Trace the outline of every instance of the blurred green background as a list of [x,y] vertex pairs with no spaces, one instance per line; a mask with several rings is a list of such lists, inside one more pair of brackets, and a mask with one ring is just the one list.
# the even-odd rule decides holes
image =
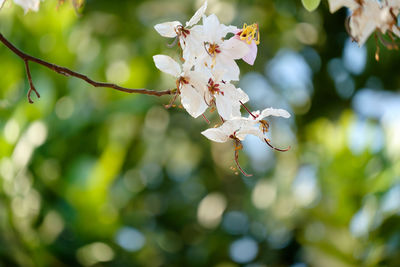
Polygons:
[[[94,88],[80,80],[63,77],[31,62],[33,80],[42,97],[30,105],[25,97],[28,87],[23,62],[0,44],[0,266],[186,266],[251,267],[274,266],[400,266],[400,98],[399,53],[382,48],[379,63],[374,60],[375,46],[374,37],[362,48],[350,42],[344,26],[346,10],[329,15],[326,0],[314,13],[308,13],[297,0],[210,0],[207,14],[216,13],[225,24],[259,23],[261,34],[258,57],[253,68],[239,61],[242,72],[239,86],[250,95],[249,107],[254,110],[267,107],[284,108],[290,111],[292,118],[271,120],[271,142],[278,147],[292,146],[291,151],[284,153],[275,152],[255,138],[247,138],[240,156],[242,167],[255,176],[248,178],[236,174],[233,158],[233,144],[213,144],[199,133],[210,126],[201,118],[194,119],[180,108],[164,109],[170,98],[127,94],[104,88]],[[57,0],[45,0],[38,13],[23,14],[23,9],[9,1],[0,12],[0,32],[18,47],[30,54],[86,74],[97,80],[117,83],[124,86],[162,90],[174,88],[174,79],[157,71],[151,57],[162,52],[178,59],[178,49],[166,47],[172,41],[160,37],[153,28],[156,23],[173,20],[187,21],[202,2],[193,0],[169,1],[87,0],[81,15],[77,15],[69,2],[57,7]],[[214,125],[215,113],[206,113]]]

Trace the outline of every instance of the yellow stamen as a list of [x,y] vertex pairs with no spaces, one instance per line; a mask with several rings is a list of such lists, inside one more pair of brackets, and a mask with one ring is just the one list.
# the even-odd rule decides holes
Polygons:
[[249,45],[254,41],[257,46],[260,42],[260,35],[259,31],[258,24],[247,25],[246,23],[245,23],[239,37],[241,38],[239,39],[246,41]]

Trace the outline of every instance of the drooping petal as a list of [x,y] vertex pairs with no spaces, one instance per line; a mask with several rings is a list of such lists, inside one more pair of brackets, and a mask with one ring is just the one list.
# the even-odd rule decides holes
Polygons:
[[274,116],[278,117],[289,118],[290,116],[289,112],[285,111],[287,110],[281,109],[267,108],[262,111],[260,117],[259,115],[259,119],[261,119],[270,116]]
[[200,133],[202,134],[209,139],[216,142],[223,143],[229,140],[229,135],[228,135],[219,128],[210,128],[212,129],[208,129]]
[[176,27],[182,25],[179,21],[175,21],[171,22],[167,22],[155,25],[154,27],[155,29],[161,36],[169,38],[172,38],[177,36],[176,31],[175,32]]
[[250,65],[254,65],[255,60],[257,56],[257,50],[258,50],[257,46],[254,41],[249,45],[248,44],[249,50],[248,54],[243,57],[242,59],[247,63]]
[[366,16],[361,16],[357,17],[352,17],[349,24],[351,33],[351,36],[355,38],[359,45],[362,46],[367,40],[371,34],[375,31],[377,27],[376,23],[372,20],[371,20]]
[[190,20],[186,23],[186,27],[190,27],[196,24],[197,24],[204,14],[206,10],[207,6],[207,0],[206,0],[203,5],[199,8]]
[[31,10],[37,12],[39,10],[40,0],[14,0],[15,4],[20,5],[24,10],[26,14],[29,10]]
[[248,124],[249,125],[244,125],[247,127],[243,127],[236,133],[236,137],[241,140],[244,140],[247,135],[253,135],[263,140],[264,136],[263,132],[262,131],[259,127],[252,127],[252,126]]
[[196,118],[205,112],[205,111],[208,107],[205,102],[203,97],[196,89],[191,86],[191,84],[184,84],[186,85],[182,86],[180,90],[181,94],[181,102],[183,106],[186,110],[192,117]]
[[162,71],[175,77],[179,77],[181,73],[181,68],[179,64],[174,60],[170,57],[165,55],[156,55],[152,57],[154,58],[153,59],[157,68]]

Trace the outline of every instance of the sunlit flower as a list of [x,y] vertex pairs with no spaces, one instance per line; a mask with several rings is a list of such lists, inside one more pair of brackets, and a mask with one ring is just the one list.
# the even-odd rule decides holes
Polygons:
[[245,118],[238,117],[227,121],[223,123],[220,127],[208,129],[202,132],[203,135],[212,141],[220,143],[224,143],[231,139],[233,140],[236,139],[243,141],[248,134],[254,135],[260,138],[263,136],[263,132],[258,128],[254,127],[256,122],[249,120]]
[[242,141],[246,138],[247,135],[253,135],[259,138],[269,146],[274,149],[283,152],[289,150],[290,148],[284,150],[276,148],[270,144],[270,140],[265,137],[265,134],[268,130],[269,126],[268,122],[263,119],[266,117],[273,116],[289,118],[290,114],[286,110],[280,109],[267,108],[262,111],[250,112],[249,110],[250,115],[248,118],[242,117],[236,117],[224,122],[220,127],[208,129],[202,132],[203,135],[209,139],[216,142],[223,143],[231,139],[234,143],[235,149],[235,162],[240,171],[246,176],[251,176],[242,169],[238,161],[238,152],[243,149]]
[[161,36],[171,38],[177,38],[181,47],[183,50],[183,57],[187,60],[192,61],[200,52],[202,48],[203,38],[203,30],[201,25],[196,25],[200,20],[204,14],[207,7],[207,1],[205,1],[203,5],[199,8],[191,19],[183,26],[181,22],[177,21],[161,23],[154,26],[155,29]]
[[245,103],[249,101],[248,95],[244,91],[239,88],[237,88],[232,84],[223,80],[222,79],[224,72],[220,71],[212,71],[211,77],[209,78],[204,94],[204,99],[209,106],[215,104],[216,107],[219,114],[223,119],[227,120],[233,117],[241,117],[240,109],[241,105],[240,102]]
[[197,60],[195,66],[196,69],[210,68],[219,71],[224,71],[224,74],[222,78],[225,81],[238,81],[239,79],[240,70],[235,61],[244,57],[249,53],[249,49],[247,44],[238,39],[234,38],[227,40],[224,39],[228,33],[233,33],[237,32],[237,28],[233,26],[227,26],[220,23],[216,15],[213,14],[207,17],[205,15],[203,19],[204,42],[202,50],[202,54]]
[[204,99],[204,89],[203,89],[206,85],[207,77],[202,76],[201,73],[190,71],[191,67],[186,64],[183,65],[183,71],[180,65],[174,60],[171,57],[163,55],[156,55],[153,57],[156,67],[162,71],[175,77],[176,79],[177,92],[181,97],[181,101],[183,106],[191,116],[196,117],[201,116],[208,107]]
[[263,142],[265,138],[264,134],[268,131],[269,125],[265,120],[266,117],[273,116],[278,117],[289,118],[290,114],[286,110],[280,109],[267,108],[261,111],[250,112],[249,117],[236,117],[231,119],[227,121],[221,126],[217,128],[208,129],[202,132],[202,134],[212,141],[219,142],[225,142],[231,139],[237,138],[241,141],[244,140],[247,135],[253,135],[259,137]]

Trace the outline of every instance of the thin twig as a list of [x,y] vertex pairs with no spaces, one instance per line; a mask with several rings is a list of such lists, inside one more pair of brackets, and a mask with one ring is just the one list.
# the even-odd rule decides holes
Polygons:
[[231,137],[234,141],[235,147],[234,156],[234,160],[238,168],[243,175],[247,177],[251,177],[254,175],[246,173],[242,168],[239,163],[239,151],[243,149],[243,146],[241,142],[237,137],[233,136]]
[[250,174],[249,174],[244,171],[240,165],[238,160],[239,156],[239,150],[236,150],[235,148],[235,153],[234,158],[236,165],[242,174],[246,177],[251,177],[254,175]]
[[33,104],[33,100],[31,98],[31,94],[33,90],[36,94],[39,99],[40,97],[40,95],[34,86],[32,79],[28,60],[24,60],[26,71],[30,87],[27,94],[28,99],[29,103]]
[[245,109],[253,118],[254,119],[258,118],[246,107],[246,105],[241,101],[239,101],[240,103]]
[[269,139],[264,138],[264,140],[269,147],[277,151],[282,152],[286,152],[290,150],[291,149],[290,145],[288,148],[284,149],[280,149],[275,147],[271,144]]
[[176,89],[162,91],[158,91],[146,89],[135,89],[123,87],[115,84],[95,81],[83,74],[76,72],[65,67],[59,66],[40,59],[27,54],[17,48],[11,43],[0,33],[0,41],[10,50],[24,61],[26,66],[27,70],[28,79],[30,84],[30,89],[28,93],[28,99],[31,104],[31,100],[29,96],[33,90],[39,97],[38,93],[34,87],[30,74],[28,62],[30,61],[41,65],[57,73],[61,74],[65,76],[72,76],[82,80],[86,82],[95,87],[109,88],[127,93],[132,93],[150,95],[157,96],[170,95],[175,93]]

